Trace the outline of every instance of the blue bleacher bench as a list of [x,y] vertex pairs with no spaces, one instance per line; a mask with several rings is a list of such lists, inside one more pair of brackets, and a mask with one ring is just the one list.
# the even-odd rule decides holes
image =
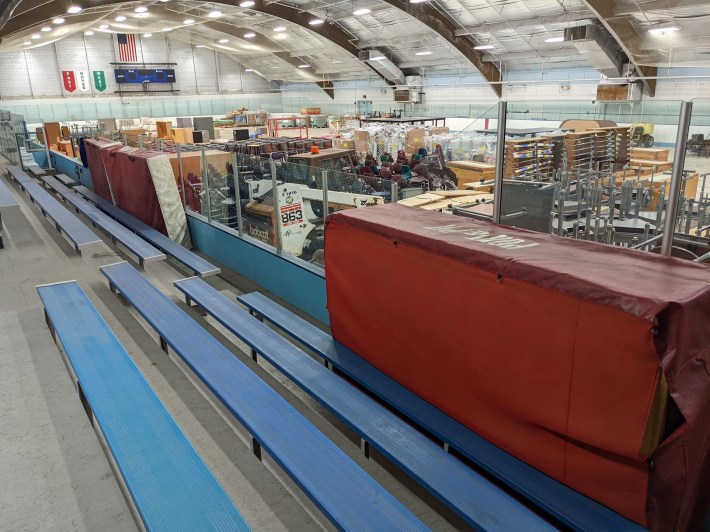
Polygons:
[[326,368],[266,325],[251,316],[234,302],[201,279],[195,277],[174,282],[175,286],[191,301],[195,303],[330,411],[351,429],[453,510],[470,525],[480,530],[509,530],[523,527],[527,530],[553,530],[554,528],[502,490],[461,462],[383,406]]
[[42,214],[46,216],[65,237],[71,242],[78,253],[85,247],[102,242],[97,235],[61,204],[37,182],[17,167],[7,167],[8,172],[36,205],[40,208]]
[[47,322],[64,355],[91,420],[100,435],[120,477],[133,509],[147,530],[201,530],[246,531],[249,527],[232,502],[144,378],[127,353],[77,282],[73,281],[36,287],[44,306]]
[[68,176],[64,174],[56,174],[54,177],[65,186],[68,187],[72,187],[76,185],[77,185],[77,181]]
[[19,209],[19,205],[7,186],[3,181],[0,181],[0,249],[4,248],[3,234],[2,215],[3,211],[14,209]]
[[114,243],[119,242],[135,255],[140,265],[150,262],[166,259],[166,255],[134,233],[101,211],[91,203],[84,199],[53,176],[44,175],[39,178],[50,188],[60,195],[64,200],[89,219],[93,225],[99,227],[110,236]]
[[158,249],[185,266],[196,275],[203,277],[220,273],[220,269],[168,237],[129,214],[84,186],[74,186],[74,190],[93,203],[103,212],[143,238]]
[[343,530],[426,530],[425,526],[393,496],[378,484],[305,418],[298,411],[134,268],[125,262],[100,268],[113,290],[119,292],[160,336],[161,344],[166,351],[170,348],[252,436],[256,455],[262,446],[334,525]]
[[45,173],[43,169],[38,165],[26,165],[26,167],[27,171],[35,177],[39,177],[40,176],[45,175]]
[[641,526],[533,468],[492,444],[429,403],[425,401],[379,370],[325,332],[258,292],[237,297],[251,312],[270,322],[321,357],[351,379],[400,412],[451,448],[455,450],[539,508],[571,529],[583,531],[614,530],[634,531],[645,530]]

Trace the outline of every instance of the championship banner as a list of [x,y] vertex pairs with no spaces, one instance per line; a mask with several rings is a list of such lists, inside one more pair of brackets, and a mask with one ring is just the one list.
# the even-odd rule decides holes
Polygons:
[[76,80],[78,89],[83,92],[87,92],[90,88],[89,75],[87,71],[75,71]]
[[75,91],[77,87],[76,84],[75,75],[73,71],[62,71],[62,76],[63,84],[65,91],[71,93]]
[[97,91],[101,92],[105,91],[106,87],[106,80],[104,71],[93,71],[94,86]]

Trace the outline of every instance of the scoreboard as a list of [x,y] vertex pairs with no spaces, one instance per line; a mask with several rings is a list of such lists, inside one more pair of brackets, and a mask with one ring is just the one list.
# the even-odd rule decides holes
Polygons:
[[175,69],[114,69],[116,83],[125,84],[168,83],[176,83]]

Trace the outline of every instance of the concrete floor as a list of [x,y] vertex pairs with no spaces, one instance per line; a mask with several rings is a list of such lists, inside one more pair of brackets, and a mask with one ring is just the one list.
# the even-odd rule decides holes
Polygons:
[[[3,215],[5,248],[0,252],[0,444],[0,529],[16,531],[64,530],[111,531],[136,530],[136,525],[46,325],[36,285],[77,279],[144,375],[251,526],[259,530],[313,530],[334,528],[267,456],[262,464],[249,450],[243,430],[234,430],[159,346],[156,335],[132,309],[111,293],[98,267],[126,259],[126,255],[99,232],[104,241],[78,255],[13,182],[8,184],[20,204],[20,209]],[[436,530],[465,529],[464,523],[375,452],[369,460],[363,456],[355,435],[261,359],[258,364],[252,361],[248,349],[212,319],[186,306],[171,283],[189,275],[168,261],[149,264],[143,273],[233,352],[429,526]],[[224,275],[207,280],[233,299],[237,294],[259,289],[243,277],[225,270]]]

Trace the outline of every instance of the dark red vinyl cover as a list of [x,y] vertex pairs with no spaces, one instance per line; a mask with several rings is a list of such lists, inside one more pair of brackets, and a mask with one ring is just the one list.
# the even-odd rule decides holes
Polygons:
[[114,150],[108,149],[100,151],[116,205],[145,223],[166,235],[168,234],[158,198],[147,162],[149,158],[165,154],[154,150],[126,147]]
[[395,204],[342,211],[330,215],[326,225],[326,279],[331,326],[334,337],[394,378],[492,442],[535,467],[639,523],[660,530],[696,528],[710,501],[710,267],[699,264],[636,251],[509,228]]
[[108,201],[113,201],[112,199],[106,172],[101,154],[102,150],[116,150],[121,148],[123,144],[104,138],[99,138],[95,139],[86,139],[85,142],[88,166],[92,179],[93,191]]

